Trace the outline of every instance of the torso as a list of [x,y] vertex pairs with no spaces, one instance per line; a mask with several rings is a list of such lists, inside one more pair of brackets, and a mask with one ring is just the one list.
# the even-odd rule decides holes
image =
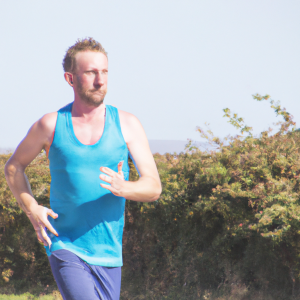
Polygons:
[[[125,198],[116,196],[99,184],[104,183],[98,175],[101,174],[100,167],[105,167],[117,172],[119,162],[123,161],[123,172],[125,181],[129,179],[128,149],[121,130],[118,110],[107,104],[106,109],[105,128],[103,123],[101,130],[93,130],[100,125],[101,117],[96,115],[94,119],[84,123],[84,129],[79,131],[82,121],[72,115],[72,102],[58,111],[54,137],[48,155],[51,178],[50,199],[50,206],[58,214],[59,218],[49,220],[53,227],[59,232],[59,236],[50,235],[52,246],[46,249],[49,257],[54,250],[67,249],[91,264],[112,267],[118,267],[122,265],[122,237],[124,221]],[[95,139],[92,145],[88,145],[82,140],[84,132]],[[99,140],[99,131],[101,135]]]
[[[94,119],[86,120],[84,118],[74,117],[72,115],[72,120],[74,132],[78,140],[83,144],[88,145],[92,145],[96,143],[101,137],[103,133],[105,124],[105,117],[103,112],[103,115],[98,116]],[[134,137],[134,133],[130,125],[130,118],[134,117],[133,115],[127,112],[119,110],[119,114],[121,129],[124,139],[129,149],[130,143]],[[45,133],[46,135],[44,149],[48,152],[51,145],[55,128],[57,116],[57,112],[47,114],[48,125]]]

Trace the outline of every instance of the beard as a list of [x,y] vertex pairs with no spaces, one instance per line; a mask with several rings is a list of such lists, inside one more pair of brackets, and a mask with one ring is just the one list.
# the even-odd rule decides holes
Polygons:
[[80,81],[81,80],[77,80],[77,89],[76,89],[82,101],[91,106],[97,107],[101,105],[103,102],[107,91],[105,90],[101,90],[101,88],[88,89],[84,89]]

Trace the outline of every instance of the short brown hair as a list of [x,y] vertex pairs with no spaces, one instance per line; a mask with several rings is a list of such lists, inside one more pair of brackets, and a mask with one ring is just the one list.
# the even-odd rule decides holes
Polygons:
[[88,38],[82,39],[78,39],[76,43],[73,46],[69,47],[66,53],[62,63],[64,71],[67,72],[74,73],[76,65],[75,57],[78,52],[89,51],[101,52],[102,53],[107,57],[107,53],[100,43],[94,40],[94,39],[90,37]]

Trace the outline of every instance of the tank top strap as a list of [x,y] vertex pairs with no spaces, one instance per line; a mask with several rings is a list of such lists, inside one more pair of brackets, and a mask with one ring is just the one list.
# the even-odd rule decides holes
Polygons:
[[67,123],[68,121],[67,114],[70,113],[72,106],[72,102],[62,108],[57,111],[57,119],[54,133],[53,137],[52,144],[58,144],[64,140],[68,134],[67,129]]
[[106,121],[108,121],[110,125],[115,123],[115,124],[119,130],[120,129],[121,129],[120,125],[118,109],[115,107],[110,105],[106,105]]
[[122,133],[121,126],[120,122],[118,109],[115,107],[110,105],[106,105],[106,121],[108,125],[109,126],[113,126],[115,131],[117,131],[117,133],[121,139],[122,139],[126,146],[126,143]]

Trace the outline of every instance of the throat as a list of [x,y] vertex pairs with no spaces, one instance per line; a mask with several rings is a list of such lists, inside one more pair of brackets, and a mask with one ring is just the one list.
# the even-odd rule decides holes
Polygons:
[[72,117],[73,131],[75,136],[80,143],[84,145],[93,145],[99,142],[103,135],[105,127],[105,123],[106,115],[105,113],[103,118],[97,118],[89,120],[88,121],[81,118]]

